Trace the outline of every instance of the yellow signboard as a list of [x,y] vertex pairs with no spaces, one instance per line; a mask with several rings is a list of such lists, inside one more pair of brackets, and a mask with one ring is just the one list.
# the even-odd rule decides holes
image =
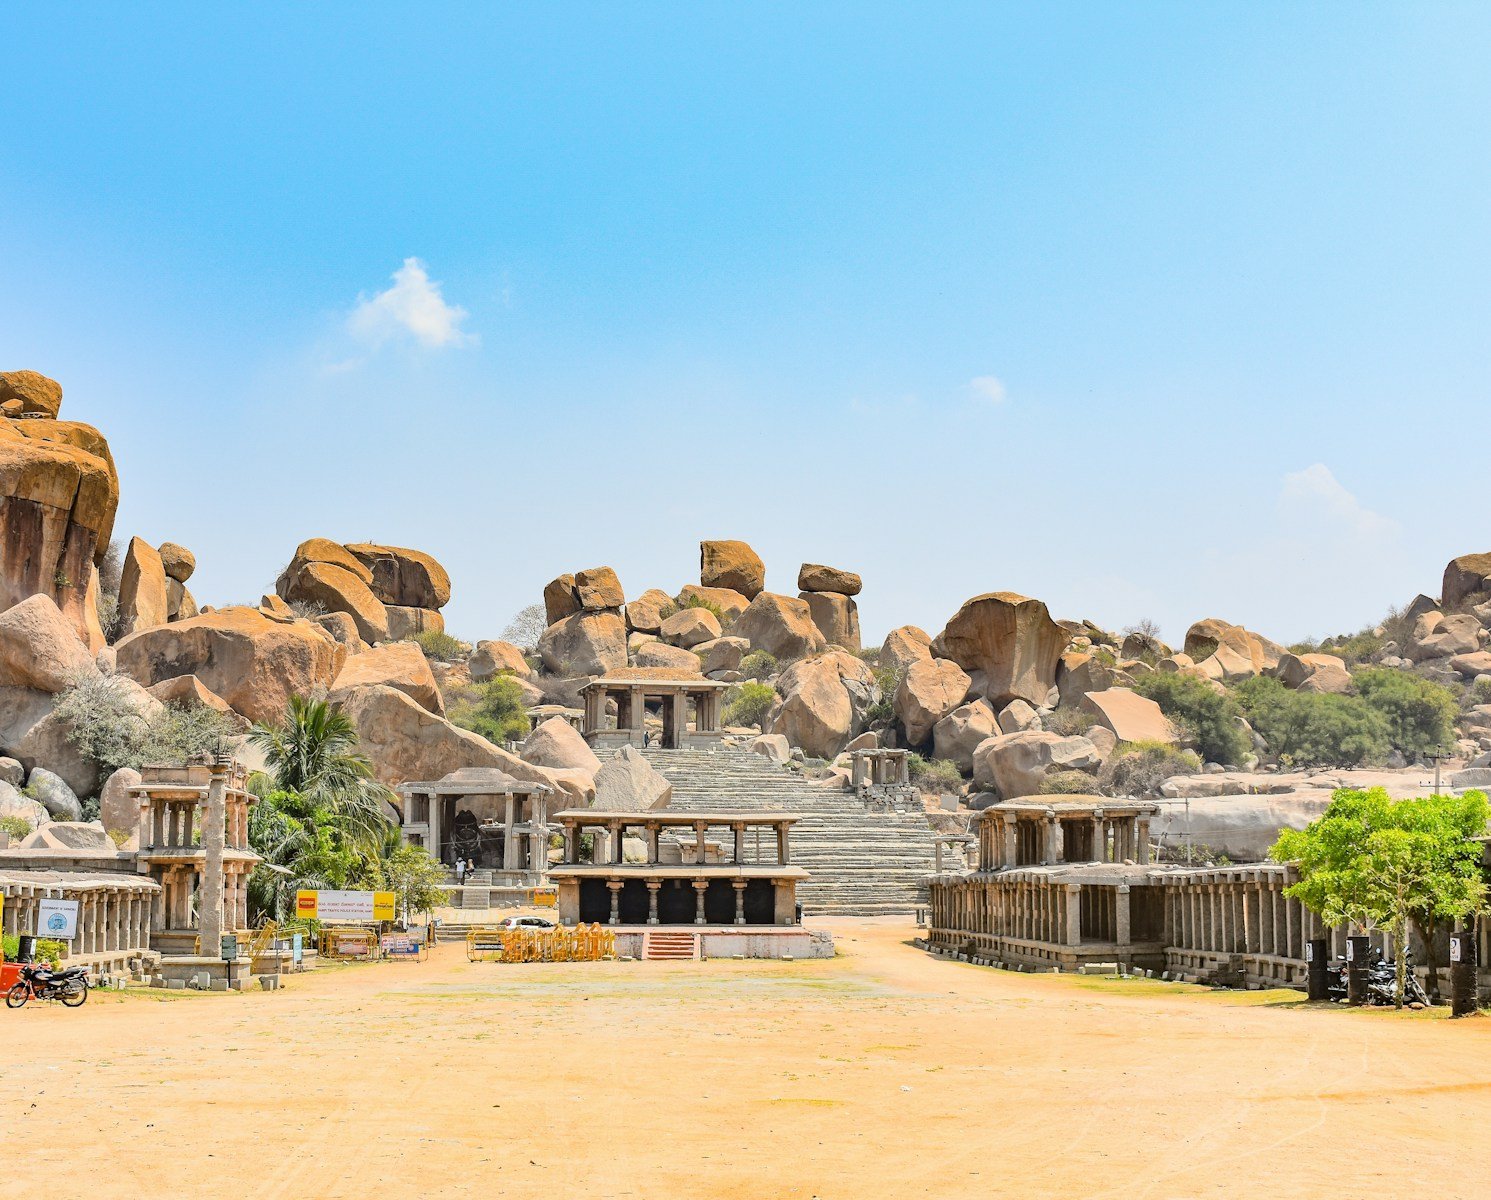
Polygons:
[[333,922],[394,921],[396,901],[394,892],[330,890],[299,890],[296,899],[296,917]]

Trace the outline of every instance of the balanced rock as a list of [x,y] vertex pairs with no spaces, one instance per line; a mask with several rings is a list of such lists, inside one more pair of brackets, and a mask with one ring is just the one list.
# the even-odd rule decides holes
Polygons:
[[616,572],[611,567],[603,566],[577,572],[575,576],[575,590],[581,609],[589,611],[619,610],[625,602],[624,593]]
[[974,784],[982,789],[993,790],[1006,799],[1035,795],[1046,775],[1055,771],[1094,771],[1101,765],[1101,756],[1091,741],[1084,737],[1069,737],[1042,730],[1001,735],[991,738],[976,749],[973,758]]
[[8,417],[15,413],[40,416],[55,419],[59,416],[63,392],[61,384],[33,370],[0,372],[0,406]]
[[968,694],[970,681],[968,675],[954,662],[947,660],[926,660],[912,664],[901,678],[893,698],[894,710],[906,733],[908,745],[921,747],[931,736],[935,725],[963,704]]
[[647,812],[668,807],[672,794],[672,784],[650,764],[640,750],[628,745],[621,748],[613,758],[601,764],[595,776],[595,809],[614,812]]
[[96,673],[95,657],[79,638],[76,630],[49,596],[38,593],[0,613],[0,686],[33,688],[48,693],[61,692],[76,676]]
[[1176,744],[1178,740],[1176,731],[1157,703],[1124,687],[1115,687],[1081,697],[1080,709],[1095,718],[1096,727],[1108,729],[1118,741]]
[[90,650],[96,652],[106,644],[97,617],[96,566],[108,548],[119,498],[118,476],[105,438],[91,426],[70,422],[23,419],[0,421],[0,611],[39,593],[51,598]]
[[1056,669],[1069,636],[1051,617],[1044,602],[1010,592],[980,594],[965,603],[937,639],[943,657],[949,658],[967,671],[982,670],[986,675],[985,696],[997,707],[1017,698],[1041,706],[1056,683]]
[[196,563],[194,554],[189,549],[172,542],[164,542],[157,548],[165,573],[168,578],[183,584],[189,580],[194,572]]
[[861,648],[861,634],[856,602],[848,595],[834,592],[802,591],[799,598],[807,604],[811,619],[829,644],[856,651]]
[[734,635],[746,638],[754,649],[764,650],[780,661],[796,660],[822,650],[827,644],[813,620],[807,604],[799,599],[763,591],[759,593],[737,620],[732,630]]
[[470,677],[473,681],[481,682],[501,673],[507,673],[525,679],[531,676],[531,668],[521,651],[509,642],[498,640],[482,640],[477,642],[468,664]]
[[688,649],[705,642],[717,639],[721,636],[721,625],[719,619],[706,608],[691,607],[682,609],[662,621],[659,632],[662,640],[671,645]]
[[129,635],[116,645],[118,670],[146,688],[179,675],[193,675],[249,721],[280,721],[291,695],[311,695],[327,691],[347,658],[347,650],[319,625],[305,621],[275,622],[255,608],[233,607]]
[[293,563],[277,581],[277,593],[288,602],[298,602],[318,605],[326,611],[347,613],[355,621],[360,639],[371,644],[389,640],[388,616],[384,605],[360,576],[340,564],[316,560],[297,565]]
[[862,589],[862,580],[860,576],[852,572],[818,564],[803,563],[798,578],[799,591],[833,593],[851,596],[859,594]]
[[347,657],[332,686],[331,699],[336,702],[344,690],[380,685],[392,687],[406,694],[432,713],[443,716],[445,712],[444,702],[426,656],[416,644],[409,642],[391,642]]
[[750,602],[765,590],[765,566],[761,559],[749,545],[741,541],[717,540],[700,542],[701,556],[700,584],[705,587],[729,589],[741,593]]
[[978,699],[957,708],[936,722],[933,731],[934,758],[952,761],[965,775],[972,771],[974,752],[980,744],[1001,733],[993,708],[986,700]]
[[619,613],[614,611],[598,612],[579,611],[551,625],[540,638],[538,650],[545,668],[549,673],[567,678],[602,675],[627,666],[627,642],[625,624]]

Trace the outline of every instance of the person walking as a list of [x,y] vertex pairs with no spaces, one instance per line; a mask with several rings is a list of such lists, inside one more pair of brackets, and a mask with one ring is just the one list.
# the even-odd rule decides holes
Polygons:
[[465,860],[458,859],[455,868],[457,886],[463,885],[465,876],[467,870]]

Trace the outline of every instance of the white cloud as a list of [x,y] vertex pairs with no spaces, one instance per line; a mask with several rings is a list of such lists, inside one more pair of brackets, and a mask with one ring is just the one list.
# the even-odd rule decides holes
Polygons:
[[1328,520],[1359,538],[1384,538],[1397,532],[1397,522],[1364,506],[1357,497],[1340,483],[1329,468],[1321,462],[1284,476],[1279,499],[1280,508],[1286,512]]
[[393,286],[369,298],[361,297],[347,319],[347,329],[356,338],[375,347],[394,337],[408,335],[423,347],[434,349],[474,345],[478,339],[460,327],[469,315],[466,309],[446,302],[441,291],[441,284],[430,279],[423,262],[410,256],[393,275]]
[[992,406],[1001,405],[1006,399],[1006,388],[1002,381],[993,375],[984,375],[972,378],[967,385],[969,390],[976,399]]

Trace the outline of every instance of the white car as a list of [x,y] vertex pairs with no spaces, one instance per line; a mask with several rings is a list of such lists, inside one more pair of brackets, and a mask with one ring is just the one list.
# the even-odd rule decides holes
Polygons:
[[546,930],[557,928],[557,922],[549,918],[538,916],[514,916],[503,919],[502,928],[513,929],[521,928]]

